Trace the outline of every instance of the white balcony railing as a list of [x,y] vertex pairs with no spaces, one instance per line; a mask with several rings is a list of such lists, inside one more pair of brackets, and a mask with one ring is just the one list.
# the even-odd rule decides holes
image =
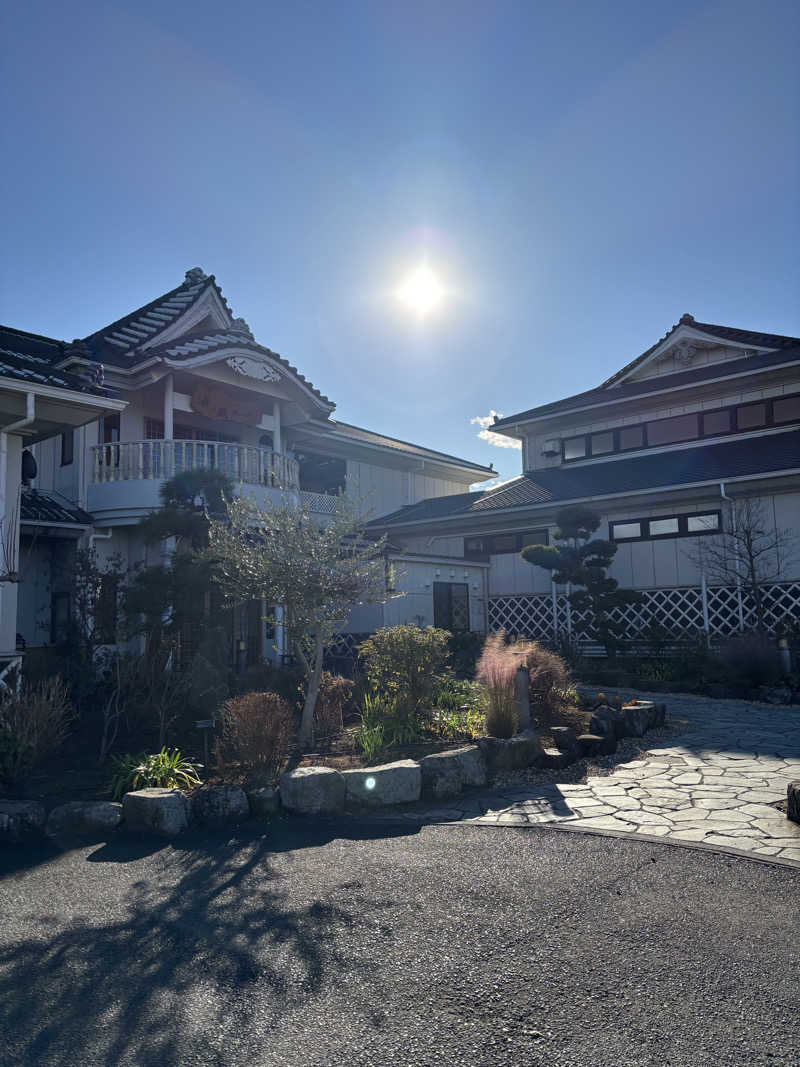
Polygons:
[[93,446],[93,483],[168,479],[187,470],[202,469],[220,470],[235,482],[281,489],[297,489],[299,484],[299,470],[297,461],[289,456],[258,447],[234,443],[191,440],[148,440],[144,441],[107,443]]

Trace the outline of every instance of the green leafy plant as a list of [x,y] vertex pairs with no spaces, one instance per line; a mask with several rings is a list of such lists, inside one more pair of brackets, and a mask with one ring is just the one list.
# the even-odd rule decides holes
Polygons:
[[430,717],[438,678],[448,662],[450,635],[447,631],[430,627],[424,629],[413,625],[402,625],[379,630],[359,646],[359,652],[370,687],[394,701],[399,711],[404,715],[421,723]]
[[109,790],[113,799],[118,800],[127,792],[144,788],[174,788],[187,789],[202,784],[197,772],[200,766],[185,759],[177,749],[170,751],[164,748],[156,754],[128,754],[112,758],[113,771],[109,786]]
[[437,733],[445,740],[469,740],[482,736],[486,733],[486,718],[485,711],[479,706],[468,706],[458,709],[438,712],[434,724]]

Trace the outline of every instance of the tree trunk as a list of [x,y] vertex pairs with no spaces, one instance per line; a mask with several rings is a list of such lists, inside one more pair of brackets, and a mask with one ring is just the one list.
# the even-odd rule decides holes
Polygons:
[[314,714],[322,671],[323,655],[323,639],[321,627],[316,627],[314,633],[314,646],[311,661],[308,665],[307,682],[307,691],[302,713],[299,739],[301,746],[307,746],[313,744],[314,736]]

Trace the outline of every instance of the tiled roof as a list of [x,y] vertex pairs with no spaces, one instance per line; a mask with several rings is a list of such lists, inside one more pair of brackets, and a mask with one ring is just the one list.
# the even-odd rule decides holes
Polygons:
[[[140,363],[154,358],[185,359],[234,345],[268,355],[304,384],[319,401],[332,409],[335,405],[309,381],[287,360],[256,342],[243,319],[233,319],[231,310],[213,275],[205,275],[201,268],[187,270],[184,283],[86,338],[83,343],[95,359],[108,365],[133,369]],[[231,320],[230,328],[208,332],[194,329],[164,344],[142,348],[190,309],[211,286],[214,290]]]
[[375,520],[369,525],[383,527],[458,515],[468,517],[528,505],[612,496],[629,492],[710,482],[751,475],[766,474],[800,468],[800,429],[749,438],[743,438],[670,451],[640,455],[598,463],[549,468],[530,472],[497,488],[483,492],[428,499]]
[[288,360],[255,341],[252,336],[239,329],[221,330],[206,334],[188,334],[184,337],[176,339],[162,346],[156,346],[147,350],[145,354],[146,358],[165,357],[171,360],[188,359],[201,354],[205,354],[233,346],[244,348],[267,356],[282,366],[307,387],[312,394],[324,404],[331,408],[335,407],[334,403],[316,388]]
[[601,387],[610,385],[633,370],[642,363],[682,325],[687,325],[702,332],[712,335],[722,340],[728,340],[743,344],[774,349],[800,343],[800,338],[754,331],[744,330],[737,328],[698,322],[689,314],[684,314],[679,321],[657,342],[606,380]]
[[21,492],[20,523],[31,525],[43,523],[49,524],[90,526],[94,523],[92,516],[84,510],[55,494],[24,487]]
[[[205,275],[199,267],[186,272],[185,280],[181,285],[87,337],[84,342],[93,354],[106,363],[126,366],[135,361],[134,356],[141,345],[163,330],[183,314],[209,286],[216,286],[214,277]],[[217,287],[218,296],[224,301],[221,292]]]
[[65,342],[0,325],[0,378],[9,378],[27,383],[51,386],[79,392],[96,393],[100,391],[88,380],[71,373],[55,369],[55,364],[63,359],[66,348]]
[[764,370],[800,359],[800,343],[791,339],[785,339],[790,343],[777,350],[715,364],[705,364],[699,367],[647,379],[623,383],[610,389],[607,384],[563,399],[529,409],[518,414],[498,419],[492,427],[512,425],[526,420],[564,412],[590,405],[633,398],[647,393],[685,386],[716,378],[735,375],[743,372]]

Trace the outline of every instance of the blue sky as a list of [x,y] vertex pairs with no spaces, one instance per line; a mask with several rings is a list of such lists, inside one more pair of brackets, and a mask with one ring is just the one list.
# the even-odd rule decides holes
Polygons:
[[[508,2],[504,0],[247,3],[173,2],[8,4],[2,25],[3,171],[0,321],[65,339],[87,334],[175,285],[196,264],[215,274],[235,313],[246,318],[260,341],[290,359],[335,402],[339,418],[518,473],[520,453],[479,439],[475,417],[516,411],[594,386],[665,333],[685,311],[702,320],[799,335],[800,162],[799,7],[791,2]],[[397,304],[395,289],[425,257],[448,291],[441,307],[421,321]]]

